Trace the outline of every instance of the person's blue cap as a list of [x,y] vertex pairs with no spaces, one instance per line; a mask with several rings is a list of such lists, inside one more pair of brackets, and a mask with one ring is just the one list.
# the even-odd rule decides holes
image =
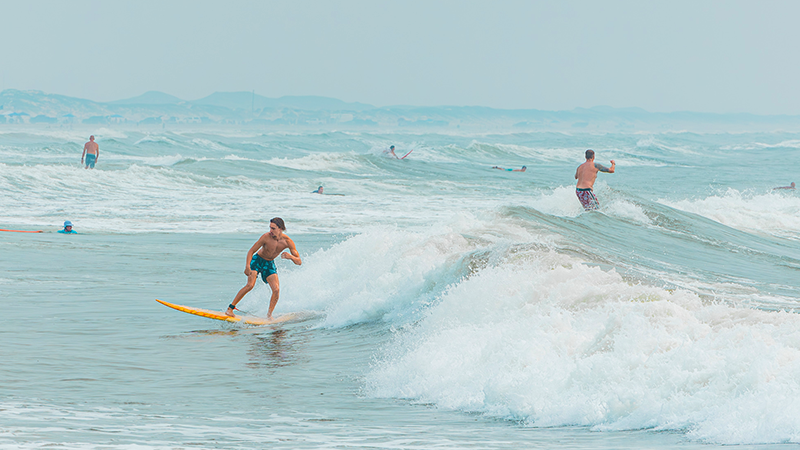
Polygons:
[[64,226],[65,228],[68,227],[72,227],[73,225],[71,221],[68,220],[64,222]]

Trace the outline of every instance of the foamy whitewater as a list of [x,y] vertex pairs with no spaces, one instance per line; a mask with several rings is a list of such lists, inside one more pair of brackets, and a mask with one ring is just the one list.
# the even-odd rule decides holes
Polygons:
[[[2,128],[0,139],[0,229],[45,230],[40,234],[0,232],[0,294],[5,306],[0,333],[0,448],[475,448],[682,449],[738,445],[749,449],[800,444],[800,198],[795,190],[772,189],[796,181],[800,134],[787,132],[726,134],[679,133],[582,133],[453,134],[321,132],[271,133],[238,128],[177,130]],[[282,296],[275,313],[302,312],[300,320],[263,327],[236,326],[168,310],[153,300],[223,310],[244,283],[244,255],[276,215],[282,217],[304,260],[301,266],[278,260]],[[587,148],[595,149],[599,162],[617,161],[615,174],[600,174],[595,187],[601,210],[584,213],[574,193],[574,173]],[[266,315],[270,290],[261,281],[239,306],[254,315]],[[88,134],[96,135],[101,151],[96,170],[84,170],[78,162]],[[78,235],[55,234],[65,219],[74,222]],[[402,161],[386,156],[390,144],[409,156]],[[527,167],[527,172],[496,171],[492,166]],[[322,184],[325,196],[311,193]]]

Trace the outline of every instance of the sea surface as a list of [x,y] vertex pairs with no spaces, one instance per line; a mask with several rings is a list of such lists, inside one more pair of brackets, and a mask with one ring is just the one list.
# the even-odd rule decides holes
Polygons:
[[[0,231],[0,449],[243,449],[266,448],[391,449],[622,449],[799,448],[800,437],[800,197],[795,190],[772,190],[800,180],[800,132],[702,134],[697,132],[561,133],[268,132],[230,126],[226,128],[165,129],[0,127],[0,229],[45,231],[37,234]],[[277,261],[282,293],[275,314],[302,312],[296,321],[260,327],[236,325],[184,314],[155,303],[155,299],[222,311],[245,282],[245,255],[274,217],[283,217],[304,262]],[[616,161],[616,173],[598,175],[599,211],[583,212],[574,192],[574,173],[588,147],[596,150],[598,162]],[[258,317],[266,314],[271,290],[260,281],[239,307]],[[95,170],[81,168],[80,153],[90,133],[96,135],[101,154]],[[65,219],[74,222],[77,235],[56,234]],[[391,145],[408,158],[399,161],[383,153]],[[528,170],[517,172],[493,169],[494,165]],[[325,195],[311,193],[322,184]]]

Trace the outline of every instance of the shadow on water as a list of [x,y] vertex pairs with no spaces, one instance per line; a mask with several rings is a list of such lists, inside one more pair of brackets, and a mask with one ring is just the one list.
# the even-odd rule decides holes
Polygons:
[[252,335],[250,340],[250,348],[248,352],[249,360],[245,365],[251,369],[278,369],[309,360],[305,349],[310,338],[308,333],[297,332],[284,329],[277,329],[266,333]]

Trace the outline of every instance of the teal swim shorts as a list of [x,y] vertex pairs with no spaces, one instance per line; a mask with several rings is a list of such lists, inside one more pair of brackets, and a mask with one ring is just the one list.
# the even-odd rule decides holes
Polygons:
[[254,254],[250,263],[250,269],[258,272],[261,276],[263,281],[267,284],[267,277],[273,274],[277,274],[276,266],[273,260],[266,260],[261,257],[257,254]]

